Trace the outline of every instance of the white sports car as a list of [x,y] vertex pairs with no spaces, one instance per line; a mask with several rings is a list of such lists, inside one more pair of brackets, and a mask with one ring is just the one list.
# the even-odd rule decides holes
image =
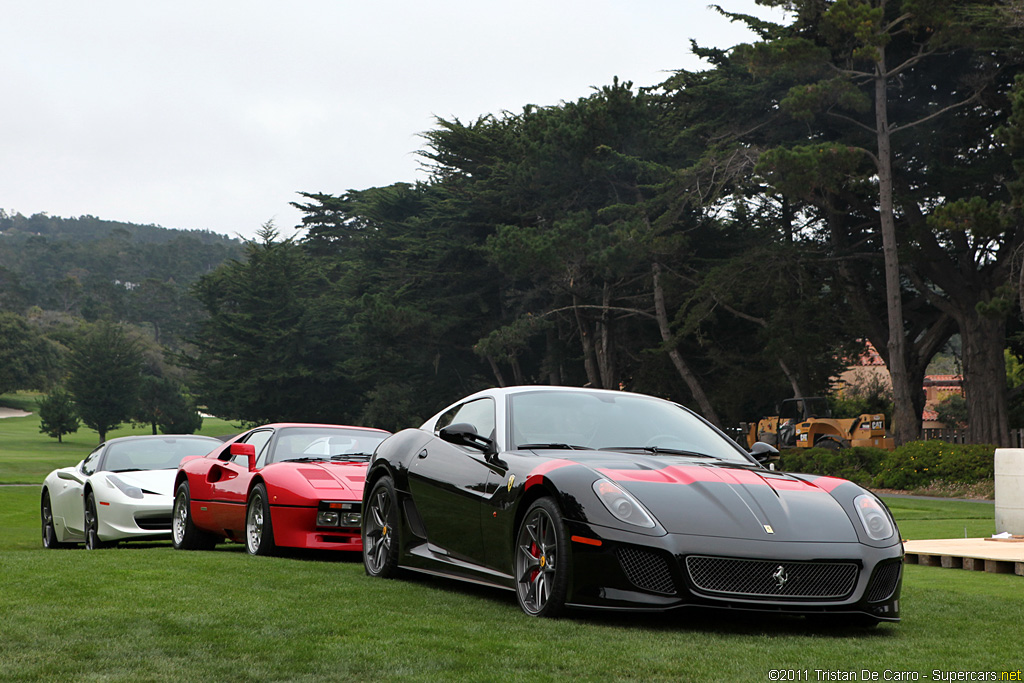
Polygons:
[[187,456],[205,455],[224,442],[214,438],[192,435],[149,435],[114,438],[101,444],[76,466],[53,470],[44,481],[41,494],[42,541],[45,548],[58,548],[84,542],[87,549],[95,549],[126,540],[157,540],[170,538],[174,480],[180,460]]

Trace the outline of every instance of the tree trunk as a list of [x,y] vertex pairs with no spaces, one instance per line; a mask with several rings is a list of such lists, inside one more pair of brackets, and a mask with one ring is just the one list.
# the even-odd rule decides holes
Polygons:
[[505,387],[506,385],[503,375],[499,366],[493,356],[487,355],[486,357],[494,375],[498,387]]
[[887,313],[889,333],[888,344],[889,368],[894,394],[893,436],[896,444],[900,445],[919,438],[919,416],[914,413],[913,389],[907,368],[906,343],[901,295],[900,268],[898,254],[898,245],[894,217],[892,153],[887,107],[887,78],[884,47],[879,47],[879,58],[876,64],[875,81],[875,103],[880,223],[883,248]]
[[559,342],[559,336],[556,330],[549,328],[546,333],[546,342],[543,369],[548,378],[548,385],[556,386],[561,384],[560,369],[560,364],[558,356],[556,352]]
[[801,399],[805,397],[796,375],[792,373],[787,365],[780,356],[777,361],[781,369],[789,381],[794,395],[793,397],[797,399]]
[[1005,339],[1005,319],[984,317],[972,308],[960,323],[960,330],[962,342],[964,389],[968,413],[968,426],[969,440],[973,443],[983,443],[998,446],[1009,446],[1007,393],[1003,343]]
[[584,364],[589,386],[596,388],[603,388],[601,382],[594,356],[593,343],[588,323],[577,306],[578,300],[574,294],[573,299],[574,309],[582,350]]
[[602,304],[603,308],[598,326],[599,334],[595,344],[598,369],[603,387],[609,389],[617,389],[612,323],[611,314],[609,308],[611,304],[611,286],[606,282],[603,287],[602,298]]
[[521,365],[516,356],[511,356],[510,363],[513,373],[513,380],[517,386],[521,386],[525,384],[524,376],[522,372]]
[[672,337],[668,321],[663,288],[660,281],[661,267],[656,261],[652,266],[652,285],[656,316],[662,340],[669,346],[668,354],[679,374],[689,389],[703,416],[715,425],[721,427],[720,419],[710,402],[697,377],[692,371],[672,342]]

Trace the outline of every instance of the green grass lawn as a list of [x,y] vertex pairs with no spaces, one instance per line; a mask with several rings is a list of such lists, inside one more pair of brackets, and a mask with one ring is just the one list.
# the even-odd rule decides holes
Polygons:
[[[35,410],[35,395],[24,393],[0,395],[0,406],[32,412],[28,417],[0,418],[0,484],[41,484],[46,475],[54,469],[75,465],[99,444],[99,433],[83,426],[75,433],[64,435],[61,442],[39,432],[39,420]],[[214,436],[234,434],[244,430],[241,426],[216,418],[205,418],[199,434]],[[108,433],[106,438],[140,434],[152,434],[151,426],[135,427],[129,424]]]
[[[253,558],[239,545],[222,545],[208,552],[175,552],[168,543],[137,544],[99,551],[42,549],[39,537],[39,488],[0,486],[0,681],[370,681],[507,680],[768,681],[770,669],[794,670],[789,680],[830,680],[820,671],[893,672],[915,672],[930,679],[933,671],[1004,672],[1022,668],[1015,642],[1024,616],[1024,577],[907,565],[903,591],[903,623],[867,630],[822,628],[799,618],[685,611],[656,615],[578,613],[555,621],[525,617],[511,593],[428,577],[383,580],[366,577],[359,558],[301,552],[287,557]],[[935,537],[991,534],[994,526],[992,504],[886,497],[906,539]],[[81,454],[50,452],[46,437],[25,427],[11,428],[0,422],[0,471],[7,472],[11,459],[33,464],[35,456],[76,463]],[[10,433],[22,442],[16,458],[6,449]]]

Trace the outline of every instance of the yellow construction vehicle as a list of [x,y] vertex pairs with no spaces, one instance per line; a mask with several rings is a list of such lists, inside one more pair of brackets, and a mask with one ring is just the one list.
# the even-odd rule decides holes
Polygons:
[[756,423],[750,423],[745,427],[748,449],[757,441],[765,442],[780,449],[819,447],[838,449],[859,446],[869,446],[890,450],[894,449],[894,442],[886,430],[884,414],[863,414],[855,418],[833,418],[826,399],[819,397],[786,399],[780,407],[778,416],[764,417]]

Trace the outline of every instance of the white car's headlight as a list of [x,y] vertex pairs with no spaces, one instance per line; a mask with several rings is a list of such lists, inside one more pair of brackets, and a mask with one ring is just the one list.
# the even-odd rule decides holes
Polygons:
[[881,541],[894,536],[895,530],[888,514],[880,502],[873,496],[869,494],[862,494],[853,501],[862,524],[868,536],[873,540]]
[[108,474],[106,477],[108,484],[109,484],[118,489],[127,496],[134,499],[143,499],[143,491],[138,487],[129,484],[112,474]]
[[646,528],[652,528],[656,526],[654,520],[639,502],[630,494],[614,483],[606,479],[599,479],[593,483],[593,489],[607,509],[617,518],[626,523]]

